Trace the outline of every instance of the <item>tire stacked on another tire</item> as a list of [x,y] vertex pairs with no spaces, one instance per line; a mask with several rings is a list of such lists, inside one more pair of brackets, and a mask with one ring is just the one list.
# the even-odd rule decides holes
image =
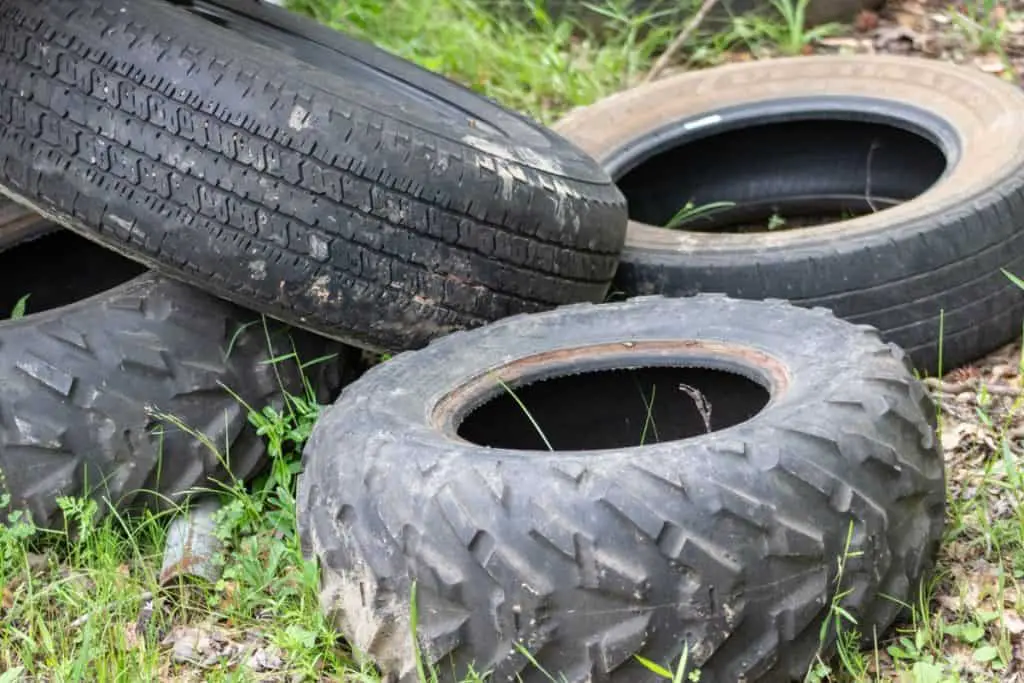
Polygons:
[[334,52],[337,66],[331,73],[160,0],[46,0],[35,3],[0,0],[0,21],[6,37],[0,51],[0,187],[61,224],[155,269],[227,299],[339,341],[382,352],[416,348],[441,335],[513,315],[580,301],[601,301],[608,292],[625,236],[626,213],[623,195],[593,160],[559,136],[448,81],[351,40]]
[[[977,70],[917,57],[822,57],[767,60],[681,74],[625,91],[570,113],[553,126],[600,161],[627,195],[632,219],[613,289],[626,296],[657,294],[680,296],[715,291],[743,298],[781,298],[806,306],[822,306],[855,323],[871,324],[906,350],[920,372],[932,375],[974,360],[1020,337],[1024,311],[1024,295],[1001,271],[1024,274],[1024,94],[1018,88]],[[736,226],[788,212],[837,216],[814,227],[734,233]],[[696,217],[680,229],[663,228],[688,201],[697,207],[732,201],[736,208]],[[844,210],[857,215],[842,221]]]
[[[326,337],[380,352],[415,348],[450,331],[577,301],[600,301],[608,290],[626,232],[624,197],[594,161],[547,129],[379,50],[254,2],[185,3],[46,0],[35,3],[0,0],[0,192],[88,240],[77,247],[94,255],[99,244],[154,270],[88,301],[5,324],[13,339],[0,352],[11,386],[0,400],[0,418],[9,438],[0,457],[15,504],[27,503],[38,519],[53,521],[55,495],[81,491],[85,477],[105,479],[107,496],[128,504],[137,485],[170,491],[224,474],[197,442],[177,433],[164,436],[165,462],[158,482],[153,441],[142,433],[156,422],[145,409],[150,404],[208,432],[215,444],[238,438],[233,474],[247,477],[263,459],[260,440],[248,431],[242,407],[217,385],[221,381],[254,406],[279,398],[257,330],[239,335],[230,361],[221,356],[237,321],[249,314],[239,304]],[[329,49],[310,39],[295,57],[276,49],[287,36],[310,29]],[[348,355],[351,350],[304,332],[301,346]],[[321,59],[327,51],[340,69],[320,73],[307,59]],[[337,390],[338,379],[327,377],[313,384],[324,391]],[[296,377],[286,372],[283,391],[302,391]],[[67,249],[72,237],[64,232],[45,239]]]
[[[265,445],[249,423],[245,405],[283,407],[283,393],[302,395],[310,386],[320,401],[329,401],[352,371],[353,351],[341,345],[270,321],[266,330],[257,315],[176,281],[159,276],[16,205],[0,200],[0,488],[10,496],[9,508],[27,510],[37,526],[61,528],[57,497],[82,495],[123,508],[163,508],[180,501],[193,487],[212,487],[232,476],[246,480],[266,465]],[[25,317],[10,319],[10,311],[27,294]],[[300,370],[295,360],[271,361],[295,352],[300,361],[322,360]],[[214,444],[220,452],[211,451],[203,442]]]

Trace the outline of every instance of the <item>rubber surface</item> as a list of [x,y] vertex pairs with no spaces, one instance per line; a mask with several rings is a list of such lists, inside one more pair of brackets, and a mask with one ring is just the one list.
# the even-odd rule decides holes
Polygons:
[[0,187],[58,222],[160,271],[293,324],[375,351],[415,348],[440,335],[516,313],[538,311],[569,302],[602,300],[613,276],[625,234],[624,197],[594,161],[546,129],[449,85],[452,96],[422,91],[442,78],[409,83],[406,65],[397,77],[382,73],[389,60],[365,58],[368,47],[332,74],[160,0],[46,0],[34,3],[0,0]]
[[[650,294],[682,296],[698,292],[722,292],[742,298],[778,297],[807,306],[825,306],[847,320],[877,326],[885,338],[903,346],[921,372],[933,374],[956,367],[1019,337],[1024,313],[1024,296],[1000,271],[1024,272],[1024,92],[976,69],[918,58],[875,56],[835,57],[822,56],[733,65],[676,76],[615,95],[569,114],[553,126],[610,168],[629,198],[632,220],[614,289],[627,296]],[[655,150],[669,149],[688,126],[690,139],[766,120],[768,112],[798,122],[809,117],[827,120],[884,118],[953,147],[946,173],[924,193],[895,207],[853,219],[814,227],[753,234],[726,234],[657,228],[636,213],[642,203],[625,188],[626,177]],[[838,154],[845,143],[835,134],[835,145],[794,136],[786,154],[768,158],[751,152],[748,182],[732,184],[770,194],[839,179],[847,166],[860,172],[865,188],[886,148],[865,144],[856,164]],[[905,175],[912,176],[922,160],[918,155],[905,156]],[[675,187],[677,208],[689,200],[688,187]],[[890,148],[892,179],[902,175]],[[701,170],[704,163],[694,149],[693,165]],[[743,154],[732,152],[737,168]],[[727,192],[711,199],[731,200]],[[676,163],[685,163],[680,147]]]
[[[702,295],[675,299],[644,297],[621,303],[568,306],[556,311],[507,319],[481,329],[456,334],[372,368],[324,412],[305,448],[297,509],[304,550],[322,566],[322,605],[349,641],[401,681],[415,681],[409,618],[412,580],[416,581],[419,645],[443,681],[459,681],[469,664],[499,680],[548,681],[513,647],[520,642],[556,680],[642,683],[658,680],[634,660],[636,654],[673,668],[685,643],[704,683],[801,680],[819,644],[819,625],[827,617],[848,532],[853,528],[840,588],[852,592],[842,601],[866,636],[884,632],[900,612],[893,599],[915,603],[919,584],[931,573],[944,522],[944,470],[935,430],[935,408],[897,347],[883,344],[872,329],[840,321],[824,310]],[[749,421],[692,438],[601,450],[529,451],[479,447],[456,435],[464,416],[502,393],[498,378],[522,395],[562,375],[575,380],[597,370],[666,367],[716,368],[763,380],[772,400]],[[591,397],[565,396],[561,411],[530,411],[540,427],[573,419],[586,426]],[[711,416],[730,412],[730,397],[712,400]],[[623,406],[642,395],[612,395]],[[678,389],[658,385],[658,400]]]
[[[0,321],[0,464],[3,493],[10,493],[12,509],[28,509],[37,525],[63,528],[56,497],[88,495],[99,502],[99,518],[108,510],[104,498],[119,509],[160,508],[181,500],[186,489],[229,481],[222,457],[235,477],[246,478],[259,472],[267,462],[263,441],[248,422],[246,409],[226,391],[231,390],[252,407],[283,406],[281,388],[300,396],[305,390],[295,361],[266,362],[297,349],[300,361],[308,362],[333,354],[333,360],[312,364],[303,371],[321,401],[331,401],[349,373],[353,350],[307,333],[291,331],[271,320],[265,331],[259,315],[231,305],[184,284],[144,272],[86,298],[74,295],[102,278],[114,279],[129,266],[135,271],[144,269],[0,200],[0,260],[3,264]],[[220,448],[220,456],[160,415],[170,415]],[[29,294],[26,317],[7,320],[14,299]]]

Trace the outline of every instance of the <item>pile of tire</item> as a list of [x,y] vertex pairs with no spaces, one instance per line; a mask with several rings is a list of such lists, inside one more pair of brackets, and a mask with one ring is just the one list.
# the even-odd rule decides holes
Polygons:
[[[323,606],[352,646],[372,656],[388,679],[416,680],[418,658],[448,681],[486,670],[497,680],[656,681],[641,657],[671,668],[684,651],[703,681],[780,681],[798,678],[835,643],[836,597],[866,639],[892,625],[932,571],[945,517],[945,481],[934,407],[915,374],[963,363],[1013,339],[1024,317],[1024,297],[1004,275],[1022,265],[1023,93],[982,73],[906,57],[818,57],[734,65],[657,81],[574,112],[550,130],[438,76],[277,7],[241,0],[0,0],[0,190],[16,203],[1,207],[0,247],[1,305],[13,309],[30,277],[54,297],[0,327],[0,463],[13,499],[50,518],[54,494],[81,489],[90,467],[123,496],[141,486],[167,494],[224,474],[193,438],[164,433],[161,479],[152,407],[200,423],[209,439],[241,447],[230,471],[245,478],[261,463],[260,448],[224,384],[254,405],[271,404],[306,381],[298,371],[277,378],[267,366],[281,351],[247,324],[265,314],[303,355],[335,354],[313,383],[330,401],[304,450],[297,511],[304,551],[320,563]],[[776,214],[841,216],[801,230],[738,230]],[[669,227],[682,204],[729,204],[683,229]],[[395,353],[340,390],[358,351]]]

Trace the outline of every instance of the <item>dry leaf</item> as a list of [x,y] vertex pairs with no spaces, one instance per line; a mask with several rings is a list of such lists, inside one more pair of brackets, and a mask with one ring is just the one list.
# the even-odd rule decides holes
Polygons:
[[911,49],[920,49],[924,42],[924,36],[913,29],[899,26],[888,26],[877,29],[874,35],[874,43],[876,48],[896,52],[905,52]]
[[1024,632],[1024,620],[1015,611],[1005,610],[1003,617],[1003,623],[1006,630],[1013,635],[1018,635]]
[[978,425],[966,422],[960,422],[952,424],[948,424],[943,428],[941,436],[941,443],[944,450],[949,451],[956,449],[963,442],[969,437],[975,436],[980,437],[984,437],[984,430]]
[[129,624],[124,624],[122,627],[125,643],[129,649],[137,649],[141,647],[143,643],[138,634],[134,623]]
[[1006,66],[1001,57],[993,53],[984,55],[980,55],[974,58],[975,65],[984,72],[995,74],[1003,72]]

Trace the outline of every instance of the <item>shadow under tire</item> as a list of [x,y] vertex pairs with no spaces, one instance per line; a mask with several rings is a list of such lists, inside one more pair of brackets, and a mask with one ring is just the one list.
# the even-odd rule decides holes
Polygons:
[[[613,290],[628,296],[649,295],[684,296],[698,292],[718,292],[741,298],[782,298],[801,305],[827,307],[844,319],[877,327],[885,339],[903,346],[919,371],[933,375],[969,362],[1021,336],[1024,295],[1000,270],[1024,275],[1024,92],[979,70],[921,58],[861,55],[776,59],[682,74],[631,89],[570,113],[552,126],[600,161],[628,198],[631,222]],[[661,228],[690,200],[697,206],[733,201],[736,207],[693,219],[678,230]],[[801,219],[818,215],[815,225],[766,230],[773,216]],[[762,230],[737,233],[737,225],[761,220]]]
[[842,602],[868,638],[885,630],[901,613],[893,598],[912,603],[932,570],[944,522],[944,472],[933,405],[897,346],[881,342],[875,330],[780,301],[755,302],[705,294],[684,298],[643,297],[620,303],[568,306],[551,312],[520,316],[439,340],[422,350],[401,354],[369,370],[323,413],[304,450],[305,469],[299,481],[298,516],[304,552],[320,563],[322,606],[350,642],[401,681],[416,680],[408,605],[416,582],[419,647],[444,681],[460,681],[470,665],[500,681],[519,674],[526,683],[549,680],[514,648],[520,642],[552,676],[569,681],[645,682],[657,680],[633,658],[638,654],[668,667],[688,645],[690,661],[710,683],[801,679],[819,646],[819,630],[836,589],[837,561],[847,555],[840,589],[851,591]]
[[626,213],[622,194],[594,161],[555,133],[438,77],[420,82],[388,72],[385,57],[353,57],[330,73],[163,0],[45,0],[34,3],[0,0],[0,21],[6,35],[0,50],[0,185],[4,191],[61,224],[166,274],[294,325],[370,350],[391,351],[423,346],[432,338],[513,314],[543,310],[575,301],[601,301],[611,282],[625,235]]
[[[282,391],[304,396],[307,382],[322,403],[332,399],[353,368],[354,352],[340,344],[270,321],[265,330],[260,316],[150,271],[18,207],[0,200],[0,409],[0,493],[11,495],[10,509],[27,510],[38,527],[63,528],[58,496],[84,496],[99,502],[98,517],[106,515],[106,498],[117,510],[162,509],[181,501],[192,487],[216,488],[218,482],[231,484],[229,475],[246,480],[268,465],[265,443],[249,422],[246,406],[284,408]],[[9,318],[14,303],[27,293],[25,317]],[[219,450],[216,454],[194,436],[176,426],[169,416],[200,435]],[[295,360],[268,361],[294,352],[303,364],[323,358],[300,371]]]

